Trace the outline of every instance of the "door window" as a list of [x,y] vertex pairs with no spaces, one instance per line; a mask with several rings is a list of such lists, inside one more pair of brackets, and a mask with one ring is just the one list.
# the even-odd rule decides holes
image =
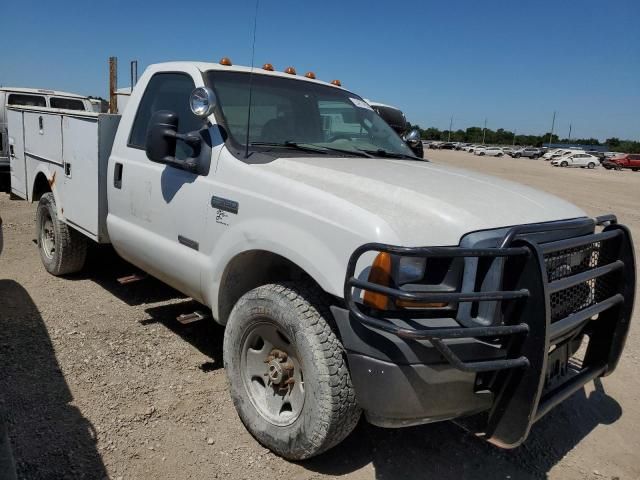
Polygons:
[[[178,117],[178,133],[185,133],[199,130],[203,124],[203,120],[190,112],[189,97],[195,86],[193,80],[189,75],[181,73],[160,73],[153,76],[149,82],[138,108],[129,139],[129,147],[144,149],[147,131],[152,116],[156,111],[167,110],[174,112]],[[182,160],[193,156],[193,149],[179,140],[176,145],[176,158]]]

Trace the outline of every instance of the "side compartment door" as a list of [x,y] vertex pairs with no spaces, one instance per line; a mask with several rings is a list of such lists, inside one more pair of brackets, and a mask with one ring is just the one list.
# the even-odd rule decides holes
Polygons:
[[[202,299],[201,271],[206,262],[200,248],[204,241],[206,210],[209,206],[211,182],[206,176],[151,161],[146,157],[145,144],[147,131],[153,113],[160,110],[168,110],[178,114],[178,132],[185,133],[200,130],[205,122],[192,114],[189,105],[189,97],[195,86],[194,78],[190,74],[175,72],[159,72],[150,77],[131,124],[126,117],[135,114],[127,110],[119,125],[132,124],[124,139],[119,130],[109,163],[107,182],[109,212],[107,219],[110,240],[118,252],[126,259],[161,280],[195,299]],[[176,158],[183,159],[190,157],[193,153],[188,145],[177,141]]]
[[7,110],[8,128],[9,135],[8,142],[8,153],[10,161],[10,174],[11,189],[12,193],[22,198],[27,198],[26,174],[26,162],[24,148],[24,133],[23,112],[14,110]]

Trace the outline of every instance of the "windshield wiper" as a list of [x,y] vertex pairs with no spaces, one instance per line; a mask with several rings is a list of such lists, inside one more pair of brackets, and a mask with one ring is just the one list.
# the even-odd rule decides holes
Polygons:
[[383,149],[375,149],[377,150],[369,149],[358,149],[360,150],[374,156],[376,155],[378,156],[390,158],[406,159],[415,160],[425,161],[425,159],[412,155],[393,152],[388,151]]
[[295,142],[287,141],[283,142],[252,142],[248,144],[251,146],[262,146],[273,147],[288,148],[311,152],[318,153],[328,154],[328,151],[322,148],[310,146],[309,147],[301,145]]
[[290,141],[283,142],[251,142],[249,146],[269,146],[285,148],[291,148],[306,151],[327,154],[330,152],[335,152],[355,156],[373,158],[371,154],[365,151],[358,149],[359,150],[343,149],[310,143],[301,143]]

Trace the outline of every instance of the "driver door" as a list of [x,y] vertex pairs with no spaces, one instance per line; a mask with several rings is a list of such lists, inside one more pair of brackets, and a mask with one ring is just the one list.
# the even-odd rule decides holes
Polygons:
[[[108,184],[109,194],[109,207],[108,228],[112,242],[121,255],[136,265],[159,279],[196,299],[203,298],[200,279],[201,267],[205,262],[200,250],[206,226],[205,221],[211,186],[206,176],[151,161],[147,158],[145,148],[147,130],[152,116],[158,110],[170,110],[178,115],[178,134],[201,129],[203,121],[192,113],[189,106],[189,97],[195,86],[194,80],[189,74],[182,72],[159,72],[151,77],[139,103],[126,144],[118,146],[110,160]],[[193,153],[185,143],[177,141],[176,158],[185,159]]]

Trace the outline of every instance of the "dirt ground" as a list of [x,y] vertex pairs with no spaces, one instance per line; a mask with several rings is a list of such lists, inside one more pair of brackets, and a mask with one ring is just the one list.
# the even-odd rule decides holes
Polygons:
[[[399,430],[385,430],[362,423],[342,445],[315,459],[300,463],[287,463],[256,443],[241,424],[229,399],[221,357],[222,329],[206,321],[183,326],[174,317],[194,310],[191,301],[151,278],[122,287],[115,279],[136,271],[107,249],[92,251],[92,266],[82,275],[67,279],[54,278],[43,270],[33,239],[35,206],[0,193],[0,214],[4,220],[5,251],[0,256],[0,414],[7,424],[20,478],[155,479],[253,478],[287,480],[343,476],[352,479],[497,479],[524,479],[546,477],[558,479],[640,479],[640,375],[640,311],[638,307],[625,353],[616,373],[578,393],[535,425],[526,445],[513,451],[502,451],[478,439],[449,422]],[[592,215],[614,212],[635,234],[636,250],[640,252],[640,173],[556,168],[540,160],[477,157],[464,152],[427,150],[427,157],[436,162],[475,169],[531,185],[573,201]]]

